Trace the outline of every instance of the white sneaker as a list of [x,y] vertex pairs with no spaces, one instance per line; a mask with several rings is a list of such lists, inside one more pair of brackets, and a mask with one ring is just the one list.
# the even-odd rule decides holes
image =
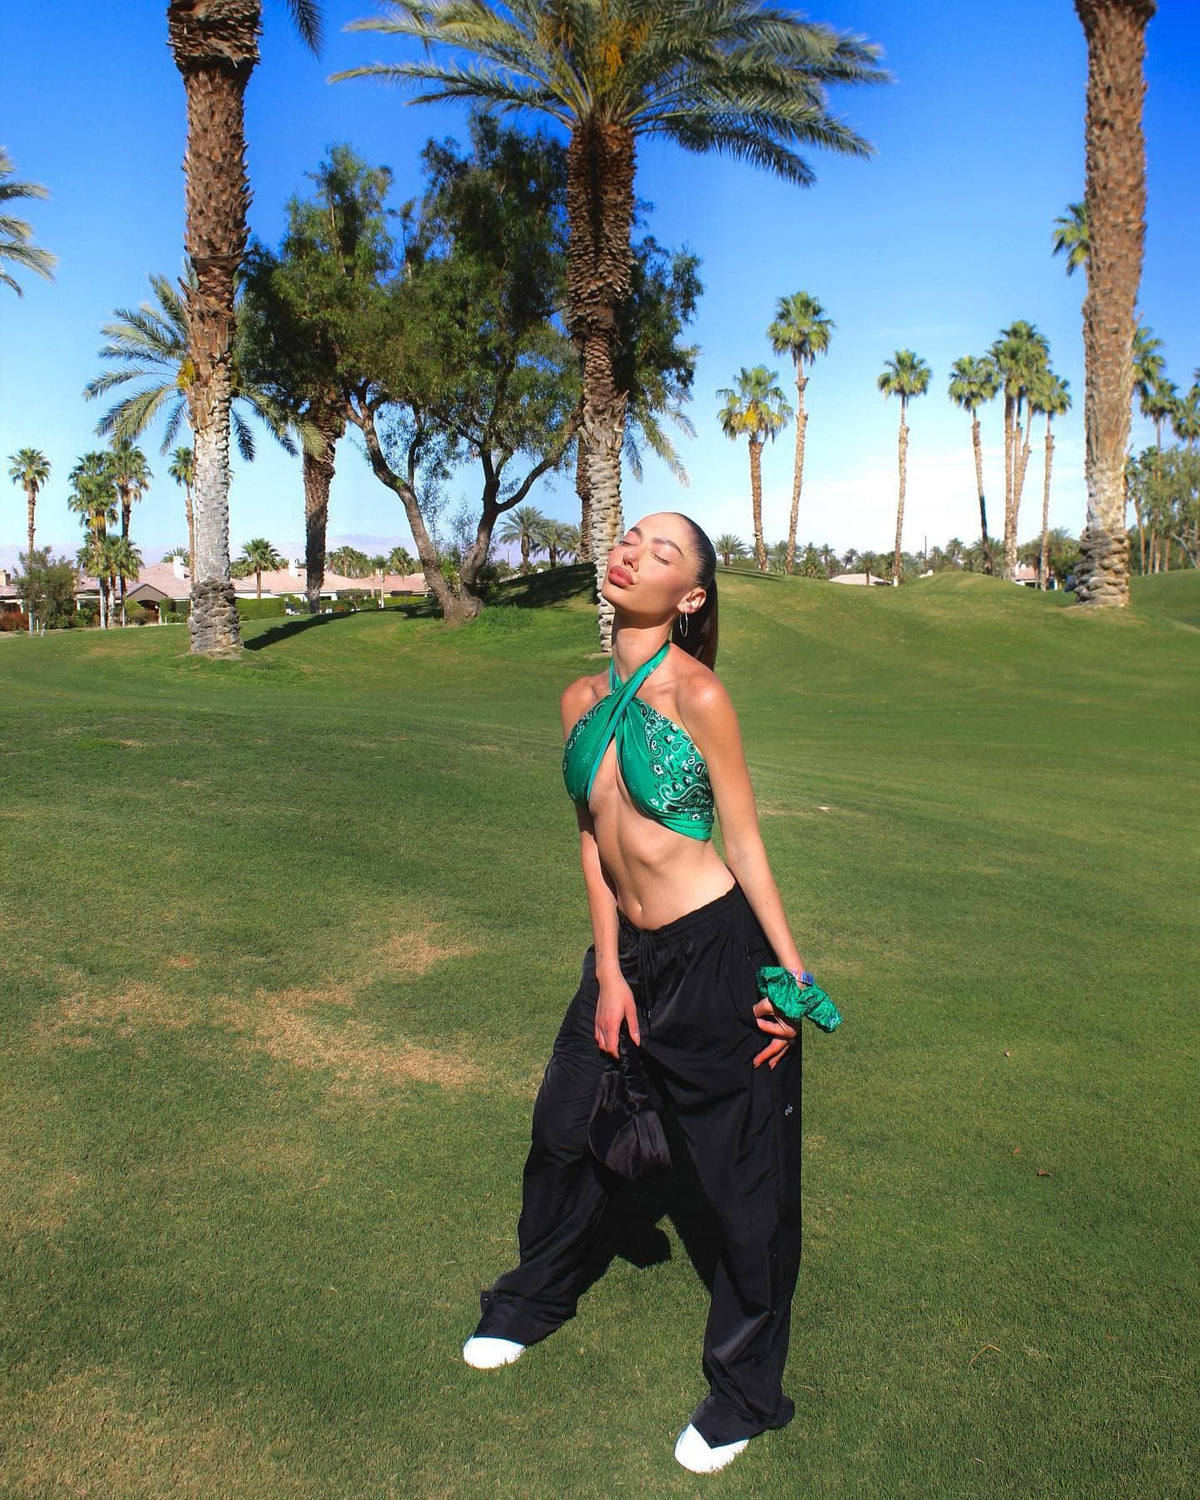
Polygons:
[[527,1346],[507,1339],[482,1336],[471,1336],[464,1345],[462,1352],[465,1363],[477,1369],[491,1369],[510,1364],[520,1357]]
[[715,1472],[729,1463],[746,1448],[749,1439],[742,1439],[728,1444],[711,1447],[693,1425],[689,1424],[680,1435],[675,1448],[675,1458],[684,1467],[692,1472],[703,1473]]

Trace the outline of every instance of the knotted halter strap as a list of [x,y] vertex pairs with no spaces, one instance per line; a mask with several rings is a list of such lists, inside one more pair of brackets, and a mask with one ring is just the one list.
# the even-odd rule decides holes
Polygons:
[[574,748],[574,754],[590,766],[583,798],[585,803],[589,800],[594,780],[607,747],[614,736],[631,700],[645,680],[664,659],[669,649],[669,640],[623,684],[617,677],[614,662],[610,662],[610,695],[595,706],[594,717],[585,725],[584,730]]

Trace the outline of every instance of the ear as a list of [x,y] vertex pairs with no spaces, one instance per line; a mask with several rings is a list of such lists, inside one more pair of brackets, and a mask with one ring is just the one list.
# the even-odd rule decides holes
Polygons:
[[677,606],[680,611],[684,611],[691,615],[701,608],[707,597],[706,589],[697,585],[682,597]]

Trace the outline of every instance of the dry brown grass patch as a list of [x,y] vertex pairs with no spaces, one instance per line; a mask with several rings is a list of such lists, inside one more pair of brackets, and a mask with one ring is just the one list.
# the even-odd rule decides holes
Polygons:
[[59,1376],[41,1387],[0,1394],[0,1426],[6,1434],[0,1453],[0,1486],[5,1494],[90,1496],[259,1494],[284,1497],[316,1495],[317,1487],[289,1471],[283,1454],[286,1438],[265,1443],[213,1407],[179,1395],[167,1383],[99,1366],[87,1366]]
[[476,951],[474,947],[457,940],[440,936],[440,923],[426,922],[420,927],[391,933],[385,943],[374,950],[376,956],[383,960],[387,977],[400,979],[422,977],[438,962],[451,957],[468,956]]
[[35,1045],[83,1047],[98,1045],[101,1032],[127,1039],[157,1030],[178,1031],[206,1021],[238,1032],[242,1049],[263,1053],[279,1064],[305,1069],[326,1070],[333,1075],[331,1093],[362,1099],[385,1088],[420,1082],[457,1090],[487,1083],[488,1073],[458,1048],[432,1048],[386,1037],[369,1021],[349,1015],[328,1020],[311,1014],[315,1007],[331,1004],[348,1013],[355,1003],[351,986],[337,982],[317,988],[257,989],[250,1001],[219,995],[210,1003],[182,999],[155,985],[138,983],[107,993],[89,987],[77,971],[70,971],[63,998],[33,1024]]

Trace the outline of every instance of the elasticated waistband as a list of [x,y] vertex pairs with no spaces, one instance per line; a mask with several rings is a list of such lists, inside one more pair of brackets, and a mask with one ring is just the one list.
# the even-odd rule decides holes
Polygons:
[[706,926],[744,910],[751,909],[742,887],[736,881],[729,890],[713,900],[657,928],[645,929],[637,926],[618,908],[619,926],[634,935],[644,939],[668,940],[698,927]]

